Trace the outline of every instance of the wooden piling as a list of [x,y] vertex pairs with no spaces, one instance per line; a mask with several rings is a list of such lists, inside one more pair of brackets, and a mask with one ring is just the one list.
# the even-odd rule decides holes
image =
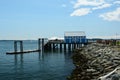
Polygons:
[[62,51],[62,43],[60,43],[60,51]]
[[71,51],[71,44],[68,44],[68,50]]
[[55,44],[53,42],[53,50],[55,50]]
[[42,51],[44,51],[44,38],[42,38]]
[[14,41],[14,52],[17,52],[17,43],[18,42]]
[[64,51],[66,51],[66,43],[64,43]]
[[20,41],[20,51],[23,52],[23,41]]
[[52,48],[51,44],[49,44],[49,50],[53,49]]
[[38,49],[40,52],[41,48],[41,39],[39,37],[38,42]]

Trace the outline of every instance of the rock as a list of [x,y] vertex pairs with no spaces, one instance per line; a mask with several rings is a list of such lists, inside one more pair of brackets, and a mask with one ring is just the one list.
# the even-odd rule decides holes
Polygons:
[[[120,53],[117,49],[119,48],[120,51],[120,47],[114,46],[110,46],[102,44],[94,43],[92,44],[90,44],[81,49],[78,49],[73,52],[74,53],[72,57],[73,61],[73,62],[76,67],[73,71],[71,75],[68,80],[97,80],[99,77],[104,75],[112,71],[117,67],[120,66]],[[120,80],[120,79],[118,79],[118,76],[114,75],[113,74],[112,78],[109,79],[111,80]],[[119,75],[120,75],[120,72],[116,73]],[[108,80],[107,78],[106,80]]]
[[112,76],[111,80],[120,80],[120,75],[116,74],[112,75]]

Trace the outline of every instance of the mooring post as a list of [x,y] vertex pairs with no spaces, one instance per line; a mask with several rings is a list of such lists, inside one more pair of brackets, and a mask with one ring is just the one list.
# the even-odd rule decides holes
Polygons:
[[20,51],[23,52],[23,41],[20,41]]
[[66,43],[64,43],[64,51],[66,51]]
[[42,51],[44,51],[44,38],[42,38]]
[[74,48],[74,44],[72,42],[72,51]]
[[71,44],[69,42],[68,46],[68,50],[71,51]]
[[55,44],[53,42],[53,50],[55,50]]
[[51,46],[50,42],[49,44],[49,47],[48,47],[50,51],[52,49]]
[[74,43],[74,49],[76,49],[76,43]]
[[79,48],[79,43],[76,44],[77,48]]
[[62,43],[60,43],[60,51],[62,51]]
[[41,49],[41,39],[39,37],[38,42],[38,51],[42,50]]
[[14,52],[17,52],[17,43],[18,42],[14,41]]

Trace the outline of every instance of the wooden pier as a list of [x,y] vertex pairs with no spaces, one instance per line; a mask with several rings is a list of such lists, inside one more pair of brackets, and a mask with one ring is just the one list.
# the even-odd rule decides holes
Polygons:
[[54,50],[67,51],[71,51],[75,49],[80,48],[84,45],[87,45],[83,43],[65,43],[64,40],[49,40],[47,44],[44,45],[44,50],[51,50],[49,51]]
[[[85,44],[81,43],[65,43],[64,40],[49,40],[45,38],[39,38],[38,41],[38,49],[32,50],[24,50],[23,47],[23,41],[19,40],[20,41],[14,41],[14,51],[12,52],[8,52],[5,54],[19,54],[28,53],[41,51],[45,52],[43,51],[52,51],[56,50],[65,51],[71,51],[77,48],[81,48],[82,46],[83,45]],[[19,46],[20,50],[19,48],[20,51],[18,51],[18,44],[20,47]]]

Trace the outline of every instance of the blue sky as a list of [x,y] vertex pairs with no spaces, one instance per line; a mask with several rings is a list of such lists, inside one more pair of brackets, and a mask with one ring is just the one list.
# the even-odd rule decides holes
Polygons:
[[63,37],[65,31],[85,31],[87,36],[87,37],[104,36],[111,36],[116,34],[116,32],[119,36],[120,32],[120,0],[0,0],[0,39],[36,39],[42,37],[48,37],[48,38],[56,36],[61,37]]

